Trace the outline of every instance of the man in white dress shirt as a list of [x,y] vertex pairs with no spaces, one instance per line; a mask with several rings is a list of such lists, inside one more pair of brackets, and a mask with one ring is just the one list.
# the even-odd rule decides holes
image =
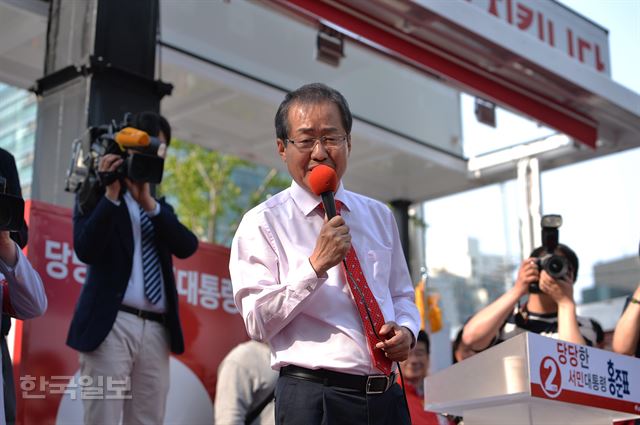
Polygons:
[[[309,84],[289,93],[281,104],[275,118],[278,151],[293,179],[291,187],[277,194],[245,214],[232,243],[230,268],[236,305],[244,318],[250,338],[268,342],[271,348],[272,367],[280,371],[276,392],[276,424],[332,424],[337,423],[368,424],[394,424],[410,423],[400,388],[395,382],[395,366],[391,364],[406,359],[419,329],[419,314],[414,303],[414,294],[393,213],[383,203],[346,190],[340,180],[345,173],[351,148],[352,117],[345,99],[339,92],[322,84]],[[334,169],[339,181],[334,197],[342,213],[330,219],[325,216],[320,199],[311,189],[308,175],[319,164]],[[359,264],[358,271],[351,270],[350,258]],[[342,263],[345,258],[350,268],[346,274]]]

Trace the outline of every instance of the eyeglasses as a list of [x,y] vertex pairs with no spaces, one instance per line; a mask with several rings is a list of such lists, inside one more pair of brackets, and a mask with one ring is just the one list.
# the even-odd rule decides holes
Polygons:
[[297,141],[290,139],[285,139],[285,142],[290,143],[297,147],[298,151],[310,151],[314,149],[316,145],[316,142],[320,142],[325,149],[332,150],[337,149],[343,146],[348,137],[348,134],[340,136],[329,136],[313,137]]

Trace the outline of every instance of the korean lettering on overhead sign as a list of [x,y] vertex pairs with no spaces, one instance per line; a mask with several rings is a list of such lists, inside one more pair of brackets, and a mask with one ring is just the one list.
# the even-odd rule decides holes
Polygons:
[[609,75],[608,38],[607,32],[603,29],[559,4],[550,1],[536,0],[466,0],[506,23],[537,38],[551,47],[564,51],[567,55],[593,68],[599,72]]
[[[185,298],[189,304],[211,310],[221,309],[228,314],[238,314],[234,303],[231,282],[229,278],[194,270],[183,270],[174,268],[178,295]],[[67,242],[52,240],[45,240],[45,266],[47,277],[56,280],[67,280],[68,276],[73,276],[73,280],[79,284],[84,284],[88,267],[78,259],[71,245]]]

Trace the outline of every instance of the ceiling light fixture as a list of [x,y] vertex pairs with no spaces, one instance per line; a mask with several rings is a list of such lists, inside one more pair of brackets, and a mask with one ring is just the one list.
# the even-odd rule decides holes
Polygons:
[[338,67],[340,62],[341,58],[345,57],[344,52],[344,35],[335,30],[322,24],[318,32],[317,41],[316,60],[327,64],[334,67]]

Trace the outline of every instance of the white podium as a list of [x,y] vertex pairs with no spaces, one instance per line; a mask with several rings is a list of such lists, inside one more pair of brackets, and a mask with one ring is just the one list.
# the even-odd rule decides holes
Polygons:
[[640,359],[586,346],[577,345],[529,333],[524,333],[426,378],[425,383],[426,410],[463,416],[465,425],[571,424],[582,425],[611,425],[613,421],[640,418]]

